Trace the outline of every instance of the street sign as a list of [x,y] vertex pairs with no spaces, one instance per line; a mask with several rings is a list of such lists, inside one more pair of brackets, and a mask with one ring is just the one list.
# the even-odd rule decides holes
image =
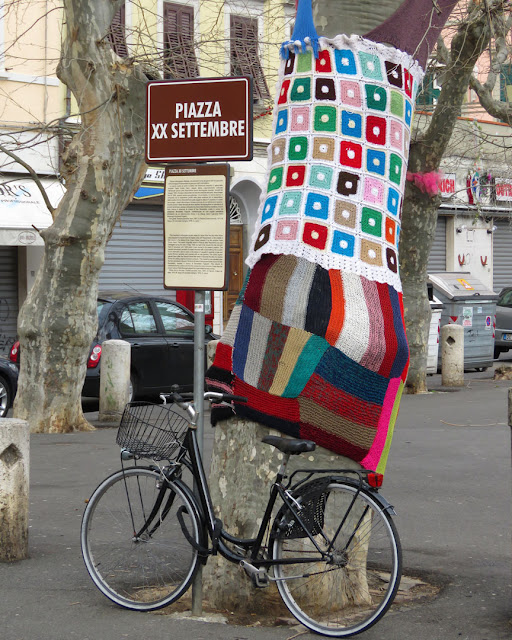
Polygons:
[[147,164],[166,162],[205,162],[209,161],[252,160],[252,79],[248,77],[220,77],[183,80],[152,81],[147,84],[146,151]]

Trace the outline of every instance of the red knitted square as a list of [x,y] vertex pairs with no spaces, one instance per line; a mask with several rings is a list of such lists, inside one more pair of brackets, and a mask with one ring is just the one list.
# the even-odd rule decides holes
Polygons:
[[279,96],[278,104],[283,104],[287,103],[288,97],[288,93],[290,85],[290,80],[288,79],[282,83],[281,90]]
[[320,51],[318,58],[316,60],[316,73],[332,73],[332,65],[330,56],[330,52],[328,50]]
[[300,419],[299,405],[296,398],[283,398],[279,396],[272,395],[264,391],[259,390],[244,382],[235,375],[233,384],[234,394],[247,398],[248,402],[243,404],[249,407],[253,408],[266,414],[277,417],[290,422],[298,423]]
[[289,187],[302,186],[304,182],[305,176],[306,167],[303,165],[292,165],[288,167],[286,178],[286,186]]
[[361,145],[354,143],[350,141],[342,141],[340,148],[340,162],[342,165],[349,166],[353,168],[361,168],[362,164],[362,149]]
[[407,69],[404,69],[404,86],[406,94],[408,97],[412,98],[413,79],[411,75]]
[[367,141],[373,144],[385,145],[386,139],[386,121],[384,118],[373,116],[368,116],[366,122],[366,137]]
[[231,372],[232,370],[232,353],[233,349],[230,345],[220,342],[219,342],[216,349],[215,356],[214,364],[218,367]]
[[303,235],[303,242],[317,249],[324,250],[327,242],[328,230],[326,226],[314,223],[306,222],[304,226]]

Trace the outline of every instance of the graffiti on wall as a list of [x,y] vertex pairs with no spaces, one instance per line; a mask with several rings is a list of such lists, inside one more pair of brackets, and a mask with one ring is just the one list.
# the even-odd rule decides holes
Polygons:
[[[12,318],[12,312],[8,300],[4,298],[0,298],[0,354],[8,354],[9,351],[16,339],[16,319]],[[14,329],[12,328],[14,324]]]

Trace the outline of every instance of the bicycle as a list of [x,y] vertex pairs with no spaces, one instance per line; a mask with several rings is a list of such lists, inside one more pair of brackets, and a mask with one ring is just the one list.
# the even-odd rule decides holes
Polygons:
[[[121,447],[122,468],[104,480],[93,493],[84,512],[81,531],[82,552],[87,569],[95,585],[114,603],[131,610],[152,611],[176,602],[188,589],[198,568],[210,555],[219,554],[242,567],[256,587],[263,588],[274,582],[285,605],[297,620],[313,632],[330,637],[346,637],[360,633],[376,623],[390,607],[398,590],[401,574],[401,545],[392,517],[394,510],[378,491],[383,479],[380,474],[363,470],[296,469],[288,478],[286,469],[290,456],[313,451],[315,442],[269,435],[262,440],[284,454],[256,538],[240,539],[229,534],[215,516],[195,430],[197,414],[193,405],[177,393],[162,398],[172,397],[174,404],[153,405],[141,402],[128,403],[123,415],[116,440]],[[245,399],[227,394],[207,392],[204,397],[214,401],[241,402]],[[186,468],[192,473],[196,487],[195,494],[182,478]],[[153,464],[138,466],[139,459],[151,459]],[[187,413],[188,420],[176,410],[175,404]],[[126,460],[134,460],[134,466],[125,467]],[[277,502],[277,515],[271,517]]]

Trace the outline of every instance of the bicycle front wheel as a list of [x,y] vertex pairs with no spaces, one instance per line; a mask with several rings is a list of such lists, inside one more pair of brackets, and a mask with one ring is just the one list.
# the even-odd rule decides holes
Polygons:
[[[369,493],[349,484],[334,481],[328,485],[322,498],[315,506],[312,514],[315,524],[312,530],[315,541],[324,553],[323,557],[301,527],[288,518],[278,515],[274,527],[273,559],[286,560],[291,564],[274,564],[274,573],[281,597],[290,611],[301,623],[312,631],[330,637],[348,637],[366,630],[380,619],[390,606],[398,589],[401,573],[401,546],[395,526],[390,516]],[[299,559],[308,561],[300,564]]]
[[[204,546],[203,528],[196,507],[181,484],[177,482],[169,482],[164,497],[155,512],[154,506],[160,493],[161,482],[166,482],[156,470],[139,467],[135,467],[115,473],[100,484],[90,499],[83,516],[81,534],[82,552],[87,569],[93,581],[103,594],[120,606],[138,611],[149,611],[161,608],[174,602],[186,592],[198,567],[199,561],[198,552],[187,540],[183,530],[183,526],[196,544]],[[153,511],[153,517],[146,530],[142,531]]]

